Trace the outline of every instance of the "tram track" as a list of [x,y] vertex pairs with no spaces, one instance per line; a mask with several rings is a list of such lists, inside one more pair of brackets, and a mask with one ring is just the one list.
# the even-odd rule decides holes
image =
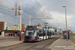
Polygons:
[[[33,43],[24,43],[26,44],[22,43],[24,44],[20,43],[22,44],[18,44],[19,46],[16,45],[17,46],[9,49],[7,50],[11,50],[24,46],[31,44]],[[4,47],[0,48],[1,49],[12,47],[12,46],[8,46],[10,47]],[[14,44],[13,47],[14,46],[15,46]]]
[[[12,46],[0,48],[0,49],[9,48],[8,50],[12,50],[20,47],[29,45],[34,44],[32,43],[26,43],[24,44],[18,44],[19,46],[16,45],[17,46],[12,48],[9,47],[13,47]],[[33,47],[45,42],[46,42],[50,39],[38,42],[37,42],[33,43],[36,44],[35,45],[25,50],[29,50],[30,48],[34,48]],[[38,44],[37,45],[37,43],[38,43]],[[15,46],[15,45],[14,45],[14,46]]]
[[[11,48],[8,50],[12,50],[20,47],[30,45],[34,43],[29,43],[27,44],[28,43],[18,46]],[[42,42],[37,42],[33,44],[40,43],[44,42],[43,40]],[[35,46],[34,44],[33,48]],[[27,48],[26,50],[28,50]],[[38,45],[39,45],[40,44],[38,44]]]
[[35,44],[34,46],[30,46],[32,47],[25,49],[28,50],[36,46],[45,42],[46,42],[48,41],[45,41],[41,42],[37,44]]
[[41,48],[38,50],[42,50],[46,47],[51,44],[56,40],[59,38],[57,38],[51,41]]
[[[50,45],[53,41],[57,40],[59,38],[51,39],[51,40],[48,40],[35,45],[25,50],[35,50],[35,48],[38,48],[38,50],[43,50],[46,46]],[[40,48],[38,48],[40,46]],[[44,46],[42,47],[42,46]],[[41,46],[40,45],[41,45]],[[38,47],[37,46],[38,46]],[[36,50],[37,50],[37,49]]]
[[[50,39],[47,40],[34,45],[34,46],[32,46],[31,47],[26,49],[26,50],[29,50],[39,45],[43,44],[42,44],[47,42],[48,44],[47,44],[38,50],[41,50],[50,44],[49,44],[52,43],[53,41],[57,39],[55,39],[53,40],[53,39],[51,39],[51,42],[48,43],[48,42]],[[58,39],[58,38],[57,38]]]
[[[38,42],[32,42],[34,43],[31,42],[23,43],[16,45],[11,46],[3,48],[2,50],[4,49],[5,50],[5,49],[9,50],[22,50],[20,49],[24,50],[41,50],[45,49],[52,44],[52,42],[58,39],[60,37],[56,38],[58,37],[54,37],[54,38],[46,40],[45,40]],[[9,49],[7,49],[7,48],[8,48]],[[38,49],[36,49],[36,48],[37,48]]]
[[33,43],[27,43],[29,44],[25,44],[12,48],[8,49],[11,50],[24,46],[32,44]]
[[[28,43],[29,44],[25,44],[12,48],[8,49],[11,50],[12,50],[20,47],[30,45],[34,43]],[[29,48],[33,48],[33,47],[38,45],[44,42],[45,42],[47,41],[43,41],[39,42],[35,42],[34,45],[35,43],[35,45],[31,47],[26,49],[27,50],[31,49]],[[39,44],[36,44],[37,43]]]

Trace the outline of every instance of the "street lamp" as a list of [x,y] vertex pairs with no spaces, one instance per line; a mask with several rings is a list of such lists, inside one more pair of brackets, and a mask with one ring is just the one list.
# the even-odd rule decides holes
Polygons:
[[[46,23],[48,22],[44,23],[45,27],[47,27],[48,30],[48,23]],[[46,34],[46,40],[47,38],[47,32]]]
[[48,23],[47,22],[45,23],[44,24],[46,28],[47,26],[47,30],[48,29],[47,25],[48,27]]
[[[62,6],[65,8],[65,16],[66,28],[66,34],[67,32],[67,19],[66,10],[66,6]],[[67,41],[68,39],[68,34],[67,36]]]

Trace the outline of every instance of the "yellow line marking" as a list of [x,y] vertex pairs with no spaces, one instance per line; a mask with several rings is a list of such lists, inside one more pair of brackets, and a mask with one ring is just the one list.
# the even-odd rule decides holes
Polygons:
[[20,41],[22,42],[19,42],[11,44],[4,46],[7,47],[13,45],[19,44],[24,42],[25,41]]
[[70,40],[72,43],[75,48],[75,44]]
[[[50,45],[51,46],[47,49],[50,49],[56,41],[58,41],[60,38],[56,40]],[[62,37],[61,36],[61,38],[62,38]]]

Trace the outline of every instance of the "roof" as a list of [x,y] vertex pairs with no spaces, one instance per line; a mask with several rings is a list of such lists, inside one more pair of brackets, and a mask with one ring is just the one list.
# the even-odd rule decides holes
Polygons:
[[6,30],[20,30],[20,28],[14,25],[13,26],[7,27]]
[[20,31],[18,30],[5,30],[5,33],[18,33]]

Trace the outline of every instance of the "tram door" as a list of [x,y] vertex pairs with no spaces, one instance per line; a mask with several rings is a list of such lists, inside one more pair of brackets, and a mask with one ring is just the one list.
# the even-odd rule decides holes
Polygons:
[[51,37],[51,33],[49,31],[48,33],[48,39],[52,38]]

